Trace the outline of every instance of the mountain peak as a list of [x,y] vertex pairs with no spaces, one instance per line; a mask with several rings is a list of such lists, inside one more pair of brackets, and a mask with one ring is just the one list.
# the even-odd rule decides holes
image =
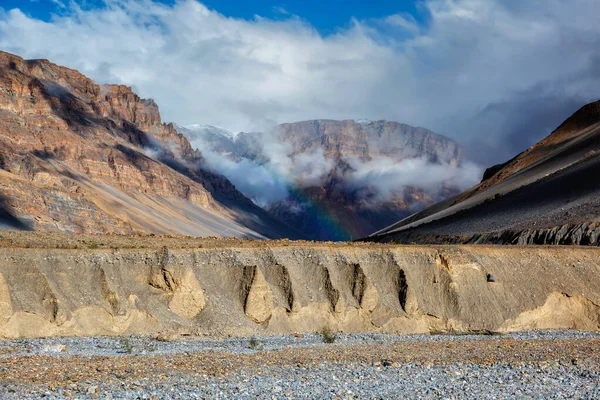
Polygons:
[[364,236],[391,223],[418,208],[455,193],[477,181],[480,171],[467,176],[462,168],[463,156],[461,147],[450,139],[427,130],[400,123],[384,121],[320,119],[281,124],[269,133],[244,133],[231,140],[204,125],[196,125],[197,129],[180,128],[204,154],[208,168],[224,174],[247,196],[265,208],[276,217],[299,229],[307,235],[320,240],[338,240]]

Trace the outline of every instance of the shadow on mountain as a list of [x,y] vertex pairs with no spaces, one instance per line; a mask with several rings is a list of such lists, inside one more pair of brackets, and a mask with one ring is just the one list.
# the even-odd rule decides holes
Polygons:
[[74,133],[80,136],[84,137],[88,136],[87,132],[90,127],[101,126],[113,135],[126,140],[136,146],[145,147],[151,146],[152,140],[147,134],[139,129],[133,124],[127,121],[123,121],[119,124],[109,118],[98,118],[97,114],[91,113],[87,104],[72,93],[67,89],[57,84],[45,81],[35,80],[34,83],[39,86],[40,91],[49,103],[54,113],[65,121]]
[[[90,125],[96,121],[96,118],[87,111],[84,103],[67,89],[55,83],[34,79],[30,85],[35,85],[49,103],[54,113],[61,118],[72,128]],[[81,134],[78,129],[73,129],[73,132]]]
[[[368,240],[381,241],[432,243],[487,243],[556,244],[578,244],[585,245],[598,243],[595,228],[599,221],[600,207],[600,100],[581,108],[544,139],[507,162],[488,168],[480,184],[454,197],[439,203],[370,236]],[[586,226],[578,230],[570,228]]]
[[0,194],[0,227],[4,227],[21,230],[25,230],[32,231],[31,227],[24,222],[20,219],[12,212],[12,208],[9,199],[5,196]]
[[[193,165],[199,161],[178,160],[172,152],[159,145],[155,145],[145,132],[137,130],[136,135],[141,137],[142,141],[150,144],[147,148],[157,154],[157,160],[192,180],[199,183],[210,192],[214,199],[232,212],[231,218],[236,222],[253,230],[268,238],[286,237],[292,239],[301,239],[306,237],[302,233],[290,226],[276,219],[263,209],[256,205],[237,190],[233,184],[223,176],[204,169],[199,165]],[[140,151],[121,145],[113,147],[127,157],[128,162],[143,173],[147,168],[147,163],[154,161],[149,157]]]

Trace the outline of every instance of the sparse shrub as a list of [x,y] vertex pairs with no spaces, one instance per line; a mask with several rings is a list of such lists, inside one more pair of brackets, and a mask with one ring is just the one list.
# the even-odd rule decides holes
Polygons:
[[88,244],[88,248],[91,249],[97,249],[103,244],[95,242],[92,242]]
[[131,342],[130,338],[126,337],[122,337],[121,339],[120,337],[120,344],[122,352],[129,353],[129,354],[133,352],[133,345]]
[[248,342],[248,346],[250,349],[255,350],[260,346],[260,343],[256,338],[252,337]]
[[337,337],[336,333],[332,331],[329,327],[323,327],[320,332],[320,336],[321,336],[323,342],[329,344],[334,343],[337,338]]
[[383,359],[381,363],[381,365],[385,367],[389,367],[393,366],[393,361],[388,359]]

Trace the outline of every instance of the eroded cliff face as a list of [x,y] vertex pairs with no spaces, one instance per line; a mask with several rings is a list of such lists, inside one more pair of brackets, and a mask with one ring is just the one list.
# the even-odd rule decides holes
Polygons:
[[342,121],[328,120],[314,120],[301,122],[283,124],[279,126],[279,134],[283,141],[291,143],[295,152],[301,153],[314,151],[321,147],[326,154],[337,160],[349,156],[356,156],[365,161],[382,156],[386,156],[398,160],[415,157],[425,157],[431,162],[443,162],[455,166],[463,160],[463,150],[458,144],[450,139],[423,128],[391,121],[362,121],[346,120]]
[[[379,189],[367,182],[357,185],[352,181],[356,166],[384,159],[396,164],[409,159],[422,158],[430,164],[443,164],[453,169],[464,161],[463,150],[456,142],[423,128],[390,121],[369,121],[359,122],[352,120],[337,121],[329,120],[316,120],[279,125],[278,130],[279,141],[293,146],[292,157],[322,150],[326,158],[332,160],[331,170],[318,185],[299,182],[289,199],[266,207],[273,215],[310,234],[316,234],[315,238],[319,240],[347,240],[363,237],[411,214],[415,211],[459,192],[453,184],[441,182],[436,190],[429,190],[417,184],[393,188],[394,183],[390,182],[391,196],[382,196]],[[322,218],[323,210],[328,215],[327,219]]]
[[[141,99],[129,87],[118,85],[98,85],[78,72],[43,60],[24,60],[11,54],[0,52],[0,192],[6,200],[2,207],[34,229],[53,229],[77,232],[146,232],[220,235],[229,228],[229,235],[250,236],[268,235],[268,225],[275,222],[240,193],[223,177],[200,168],[202,157],[172,125],[162,123],[157,105],[151,100]],[[283,226],[272,226],[273,236],[285,235]],[[260,220],[265,219],[264,224],[244,225],[243,220]]]
[[402,333],[453,331],[503,331],[562,328],[588,330],[600,330],[600,250],[593,248],[550,248],[471,246],[451,247],[401,246],[278,246],[271,247],[200,249],[162,249],[80,250],[4,248],[0,250],[0,335],[11,338],[62,335],[110,335],[126,333],[153,333],[167,330],[181,333],[223,335],[259,335],[317,331],[325,327],[346,332],[379,332]]

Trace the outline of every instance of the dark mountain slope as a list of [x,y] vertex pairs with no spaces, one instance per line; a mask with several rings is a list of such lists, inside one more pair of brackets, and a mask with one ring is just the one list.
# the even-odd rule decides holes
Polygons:
[[485,174],[486,179],[476,186],[453,198],[437,204],[372,235],[368,239],[378,241],[457,242],[536,243],[564,243],[589,244],[598,242],[598,229],[597,224],[600,220],[600,111],[600,101],[583,106],[549,136],[503,165],[494,167]]

